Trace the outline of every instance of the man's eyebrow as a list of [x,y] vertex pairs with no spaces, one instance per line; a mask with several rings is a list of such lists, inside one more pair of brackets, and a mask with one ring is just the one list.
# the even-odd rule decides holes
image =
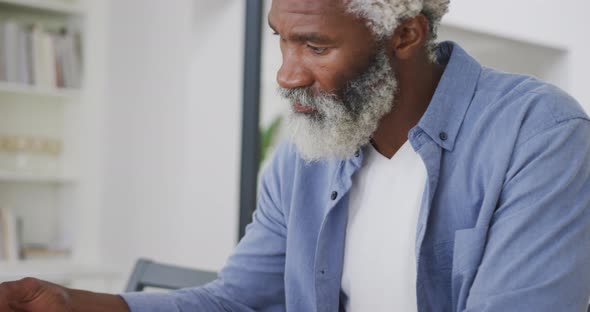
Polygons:
[[[333,43],[333,39],[325,35],[315,32],[310,32],[308,33],[300,33],[290,34],[288,37],[289,40],[303,42],[311,42],[321,44]],[[279,34],[269,18],[268,19],[268,26],[273,30],[275,34]]]
[[333,40],[329,37],[325,35],[315,32],[312,32],[308,33],[299,33],[291,34],[289,37],[290,40],[304,42],[312,42],[322,44],[324,44],[333,42]]

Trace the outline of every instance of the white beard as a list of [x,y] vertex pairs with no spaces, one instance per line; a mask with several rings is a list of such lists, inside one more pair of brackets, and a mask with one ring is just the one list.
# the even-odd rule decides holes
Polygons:
[[279,89],[279,93],[293,104],[298,103],[315,108],[317,111],[310,115],[295,112],[291,110],[288,118],[292,141],[303,159],[309,162],[332,158],[341,159],[346,159],[350,157],[361,147],[369,143],[372,135],[376,130],[382,117],[392,110],[397,86],[397,81],[390,65],[384,49],[377,54],[372,65],[358,78],[348,83],[344,90],[343,100],[337,99],[336,95],[324,93],[314,95],[311,88]]

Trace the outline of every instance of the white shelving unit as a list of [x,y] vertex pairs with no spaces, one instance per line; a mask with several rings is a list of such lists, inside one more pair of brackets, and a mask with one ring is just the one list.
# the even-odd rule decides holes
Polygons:
[[69,15],[81,15],[85,13],[84,7],[77,1],[42,0],[0,0],[0,4],[6,6],[10,6],[27,9],[40,12],[56,14]]
[[52,88],[40,87],[31,85],[27,85],[15,83],[0,81],[0,93],[21,95],[24,96],[47,97],[67,99],[72,99],[76,98],[80,96],[80,90],[60,88]]
[[19,173],[4,171],[0,171],[0,182],[9,183],[30,183],[53,184],[57,184],[76,183],[76,179],[74,177],[62,176],[40,175],[31,174],[23,173]]
[[75,280],[90,280],[95,279],[114,278],[118,276],[111,271],[91,266],[84,266],[68,260],[60,259],[55,260],[37,261],[24,261],[13,263],[7,262],[0,265],[0,280],[15,280],[30,276],[34,276],[37,278],[57,283],[68,284]]
[[59,139],[63,144],[63,150],[58,162],[59,171],[55,174],[38,174],[0,169],[0,207],[7,207],[23,220],[22,241],[26,244],[41,244],[70,249],[68,257],[10,261],[0,261],[0,282],[31,276],[70,286],[99,291],[111,291],[108,285],[112,279],[120,278],[120,274],[109,269],[100,261],[99,253],[100,246],[98,221],[100,192],[99,157],[95,156],[100,146],[100,119],[102,87],[101,67],[102,57],[100,50],[105,41],[103,37],[104,12],[92,8],[103,4],[83,0],[0,0],[0,21],[7,19],[24,24],[38,23],[49,29],[58,29],[62,26],[79,25],[81,29],[82,61],[82,87],[78,89],[52,88],[0,81],[0,135],[37,137]]

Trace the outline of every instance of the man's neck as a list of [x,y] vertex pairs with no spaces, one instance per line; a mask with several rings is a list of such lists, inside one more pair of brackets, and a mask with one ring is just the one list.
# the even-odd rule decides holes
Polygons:
[[425,64],[420,66],[402,65],[398,71],[398,91],[393,109],[386,115],[382,119],[377,129],[372,137],[372,143],[376,150],[386,157],[391,158],[408,139],[408,132],[417,124],[427,108],[435,92],[437,86],[444,72],[444,66],[434,64]]

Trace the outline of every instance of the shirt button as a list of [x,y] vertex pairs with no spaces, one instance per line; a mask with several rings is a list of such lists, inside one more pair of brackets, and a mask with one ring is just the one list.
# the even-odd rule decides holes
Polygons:
[[439,134],[439,138],[443,141],[446,141],[448,138],[448,136],[446,132],[442,132]]
[[336,191],[335,191],[331,193],[331,200],[335,200],[337,198],[338,194]]

